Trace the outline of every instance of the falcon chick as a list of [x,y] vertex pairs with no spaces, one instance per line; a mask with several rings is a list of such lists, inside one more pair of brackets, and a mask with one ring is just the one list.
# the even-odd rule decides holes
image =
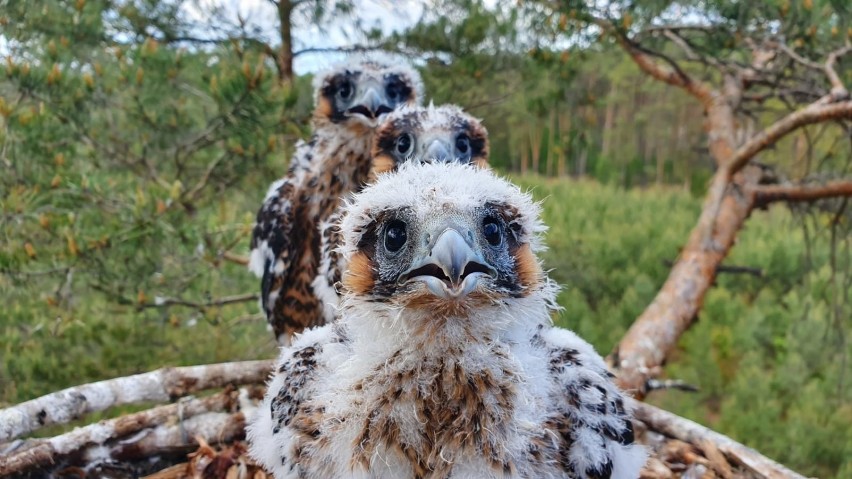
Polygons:
[[547,278],[536,255],[542,250],[540,208],[528,195],[488,170],[452,163],[404,164],[398,172],[382,175],[347,204],[341,228],[345,239],[343,251],[349,265],[342,281],[345,289],[338,321],[300,334],[292,346],[283,349],[263,403],[247,428],[251,454],[278,479],[342,477],[373,478],[636,478],[645,460],[645,449],[633,443],[631,416],[601,357],[575,333],[551,325],[557,287]]
[[309,141],[298,143],[286,176],[272,184],[258,213],[252,236],[249,269],[261,278],[261,305],[280,344],[287,344],[292,333],[321,322],[322,307],[311,288],[320,258],[319,225],[335,211],[342,196],[360,189],[370,175],[372,136],[380,118],[399,106],[416,104],[422,94],[422,82],[416,71],[389,59],[366,57],[358,61],[345,63],[315,77],[315,110],[313,116],[313,135]]
[[[378,127],[373,139],[371,176],[395,170],[402,164],[408,162],[455,162],[483,167],[488,166],[488,133],[480,121],[464,112],[460,107],[454,105],[431,106],[412,106],[402,107],[387,115]],[[341,213],[340,209],[321,225],[321,257],[318,273],[312,285],[314,291],[323,307],[323,318],[320,324],[332,322],[336,314],[339,301],[338,287],[347,264],[338,251],[343,242],[339,227]]]

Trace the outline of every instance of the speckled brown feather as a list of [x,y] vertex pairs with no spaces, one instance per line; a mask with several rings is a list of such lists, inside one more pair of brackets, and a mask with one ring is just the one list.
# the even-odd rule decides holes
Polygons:
[[313,167],[299,171],[301,163],[295,164],[275,195],[271,195],[260,210],[252,241],[252,249],[258,248],[261,241],[266,241],[278,254],[276,260],[280,265],[281,274],[275,274],[275,266],[264,265],[262,284],[262,304],[276,336],[281,341],[306,328],[323,324],[322,306],[312,287],[320,259],[320,236],[319,225],[335,211],[344,195],[359,189],[367,181],[371,160],[366,152],[369,139],[357,136],[346,142],[341,142],[335,138],[314,137],[312,153],[322,164],[321,168]]

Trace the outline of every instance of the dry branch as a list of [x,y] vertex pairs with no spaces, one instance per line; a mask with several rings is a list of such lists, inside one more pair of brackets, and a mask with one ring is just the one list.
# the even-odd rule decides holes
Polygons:
[[[666,281],[652,302],[634,323],[609,357],[610,363],[617,373],[620,386],[641,398],[646,393],[647,381],[656,375],[683,333],[691,326],[702,306],[704,297],[713,284],[720,265],[735,242],[737,234],[760,198],[763,202],[773,197],[773,190],[757,190],[765,172],[756,166],[749,166],[749,162],[759,153],[791,132],[809,124],[852,118],[852,101],[843,99],[832,93],[801,109],[787,115],[741,145],[737,143],[737,111],[755,68],[730,64],[731,72],[721,68],[722,79],[717,88],[689,76],[672,60],[660,53],[648,50],[628,37],[607,20],[592,19],[598,26],[615,37],[621,47],[643,72],[660,81],[684,89],[699,100],[706,111],[705,125],[710,153],[718,168],[711,181],[699,219]],[[834,87],[831,73],[838,56],[847,53],[848,46],[830,55],[825,65],[808,64],[808,68],[826,71]],[[693,59],[696,54],[688,43],[671,29],[661,28],[666,36]],[[836,193],[823,189],[819,194],[815,191],[801,192],[797,196],[805,201],[814,195]]]
[[[200,414],[234,409],[237,403],[236,391],[230,390],[202,399],[188,399],[177,403],[159,407],[78,428],[68,433],[44,440],[37,440],[33,446],[16,453],[0,458],[0,476],[20,472],[34,468],[56,463],[60,457],[77,452],[88,447],[104,445],[107,441],[119,439],[146,429],[157,427],[173,419],[178,419],[183,423],[182,427],[186,429],[188,424],[204,424],[198,421],[188,423],[189,419]],[[160,436],[170,437],[168,434],[158,434],[156,430],[146,435],[150,441],[163,442]],[[119,443],[120,450],[126,449],[126,443]]]
[[225,251],[221,253],[222,258],[230,262],[243,266],[247,266],[249,262],[249,258],[245,256],[239,255],[233,253],[228,251]]
[[[737,234],[753,208],[753,195],[744,194],[739,188],[723,188],[719,207],[714,210],[711,196],[706,202],[700,219],[666,281],[652,302],[628,330],[609,359],[617,373],[620,386],[640,398],[644,396],[647,379],[656,375],[681,336],[693,322],[702,306],[704,296],[714,282],[717,269],[734,243]],[[750,168],[747,175],[737,174],[737,181],[742,184],[756,184],[759,174]],[[717,178],[725,172],[721,170],[717,172]]]
[[261,297],[256,293],[246,293],[243,294],[212,299],[208,301],[202,302],[191,301],[178,298],[161,297],[155,298],[155,303],[146,303],[139,306],[139,308],[153,308],[171,306],[183,306],[198,309],[203,309],[211,307],[215,307],[239,303],[256,301]]
[[849,93],[835,69],[835,66],[837,59],[851,52],[852,52],[852,45],[847,38],[846,45],[842,48],[829,54],[824,66],[824,70],[829,79],[831,86],[831,95],[837,100],[843,99],[848,97]]
[[752,138],[736,150],[731,158],[726,161],[725,166],[730,174],[735,173],[740,170],[761,151],[778,141],[792,131],[806,125],[839,119],[852,119],[852,100],[833,103],[828,103],[832,99],[828,97],[818,101],[790,114],[779,120]]
[[650,429],[676,439],[698,446],[709,443],[733,462],[741,465],[762,477],[769,479],[806,479],[799,474],[724,435],[711,430],[694,422],[648,404],[630,400],[631,405],[634,409],[634,415],[636,419],[644,423]]
[[0,442],[9,440],[51,424],[63,424],[79,418],[89,413],[120,405],[149,402],[166,402],[196,391],[222,387],[229,384],[257,384],[265,381],[272,367],[272,361],[248,361],[197,366],[166,368],[146,373],[77,386],[34,399],[0,411]]
[[852,180],[838,180],[820,184],[809,185],[803,184],[775,185],[768,185],[756,187],[753,190],[756,206],[760,207],[776,201],[803,202],[811,202],[822,199],[833,197],[852,197]]
[[[707,108],[713,101],[713,93],[708,85],[691,77],[678,67],[677,63],[660,53],[644,51],[639,45],[622,33],[617,31],[615,27],[607,20],[597,18],[593,21],[604,31],[613,35],[619,44],[631,57],[640,69],[657,80],[683,89],[694,96]],[[663,65],[654,60],[653,56],[661,57],[669,66]]]
[[[762,278],[764,274],[762,269],[760,268],[746,266],[732,265],[719,265],[716,269],[716,274],[722,273],[741,274],[748,274],[760,278]],[[671,260],[663,260],[663,264],[669,267],[674,266],[675,262]]]

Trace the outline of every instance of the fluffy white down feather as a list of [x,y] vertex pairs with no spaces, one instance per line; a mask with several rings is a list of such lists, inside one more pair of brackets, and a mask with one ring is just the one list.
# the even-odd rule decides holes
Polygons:
[[[481,454],[457,454],[455,450],[440,448],[440,458],[451,465],[449,476],[454,479],[491,477],[596,478],[636,479],[646,457],[645,449],[632,443],[632,430],[626,430],[630,415],[603,362],[592,346],[572,332],[552,326],[551,317],[557,288],[547,280],[538,289],[525,297],[501,299],[489,307],[476,308],[467,317],[447,322],[446,341],[438,343],[416,336],[411,325],[429,319],[429,311],[399,308],[367,300],[349,293],[344,297],[338,322],[305,332],[289,347],[283,348],[264,401],[247,428],[251,455],[278,479],[304,477],[398,478],[415,476],[411,463],[398,450],[380,445],[373,449],[366,469],[354,459],[364,444],[359,442],[370,411],[368,406],[388,393],[380,383],[364,382],[371,377],[393,378],[402,371],[427,371],[430,363],[455,364],[468,371],[487,371],[510,376],[516,389],[500,435],[492,438],[514,467],[510,471],[498,470]],[[349,202],[342,228],[346,238],[343,254],[354,254],[363,222],[382,209],[411,206],[419,218],[427,219],[430,211],[448,204],[462,208],[474,208],[486,202],[500,200],[523,211],[524,240],[537,252],[544,248],[540,237],[545,228],[539,218],[539,206],[525,193],[489,171],[452,164],[404,166],[399,172],[385,175]],[[399,426],[399,440],[415,444],[422,439],[424,419],[417,416],[415,405],[397,401],[390,414]],[[321,417],[315,437],[307,437],[297,424],[302,418],[297,411],[306,406]],[[559,442],[561,428],[569,429],[572,440],[565,446]],[[534,442],[543,453],[535,459],[528,454]],[[571,419],[554,423],[554,416]],[[465,328],[452,329],[463,320]]]

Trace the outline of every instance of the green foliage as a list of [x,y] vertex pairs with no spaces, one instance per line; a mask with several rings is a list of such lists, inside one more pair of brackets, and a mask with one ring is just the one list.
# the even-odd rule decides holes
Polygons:
[[[268,184],[283,172],[293,143],[307,134],[312,99],[308,75],[282,84],[264,43],[239,27],[197,25],[182,16],[181,0],[85,0],[37,1],[0,0],[0,35],[6,41],[0,83],[0,287],[5,312],[0,317],[0,404],[13,403],[78,383],[173,365],[272,357],[276,349],[253,300],[218,306],[216,299],[257,291],[258,281],[241,266],[225,260],[228,253],[245,254],[253,217]],[[367,32],[367,39],[419,54],[428,94],[437,103],[454,102],[482,118],[490,133],[492,163],[500,170],[545,174],[515,177],[542,201],[549,230],[545,265],[562,285],[560,325],[573,329],[606,354],[653,298],[696,219],[712,166],[697,106],[691,98],[649,78],[587,23],[587,2],[562,2],[558,12],[532,1],[515,8],[490,8],[480,0],[445,1],[413,29],[386,37],[378,31]],[[805,473],[824,477],[852,475],[852,410],[849,399],[850,259],[849,217],[825,209],[806,215],[777,208],[750,218],[728,263],[762,268],[764,277],[722,275],[708,296],[698,322],[683,339],[665,372],[701,387],[700,394],[657,393],[652,400],[732,436]],[[845,2],[820,0],[753,2],[674,2],[657,0],[620,4],[617,26],[633,33],[653,20],[678,21],[677,13],[712,19],[727,31],[697,38],[696,50],[741,62],[748,47],[741,34],[777,26],[801,55],[831,48],[849,36]],[[760,158],[790,178],[847,171],[851,146],[841,126],[811,127],[778,143]],[[313,22],[354,11],[352,1],[303,2],[299,15]],[[208,30],[234,30],[233,41],[207,43],[178,40]],[[784,104],[770,99],[754,121],[766,124]],[[718,79],[698,65],[686,70],[705,80]],[[569,175],[597,180],[567,181]]]
[[[650,400],[735,438],[806,475],[820,477],[846,477],[852,456],[852,384],[848,376],[852,345],[846,338],[852,324],[850,246],[849,224],[837,225],[837,261],[832,268],[830,232],[825,230],[807,242],[803,236],[802,221],[824,223],[819,214],[802,218],[781,207],[752,216],[725,264],[762,268],[763,276],[721,274],[706,300],[698,322],[687,332],[665,370],[667,375],[700,387],[700,393],[665,392],[653,393]],[[593,344],[600,353],[607,354],[653,298],[670,270],[663,262],[675,258],[701,207],[687,192],[665,189],[622,191],[590,182],[571,182],[520,177],[516,179],[543,201],[549,249],[544,257],[553,278],[564,286],[558,300],[564,308],[556,323],[573,330]]]
[[[753,216],[727,263],[762,268],[764,278],[723,274],[708,297],[699,322],[688,332],[665,372],[702,388],[700,393],[663,392],[652,395],[652,401],[715,428],[804,473],[824,477],[840,477],[849,467],[850,424],[848,358],[852,350],[843,338],[852,317],[848,302],[833,314],[837,291],[832,282],[844,277],[841,268],[832,272],[828,237],[823,235],[806,246],[797,217],[782,208]],[[139,310],[119,305],[92,289],[80,288],[65,307],[48,303],[54,291],[45,291],[29,277],[12,274],[0,277],[7,313],[0,323],[0,354],[4,359],[0,377],[1,402],[14,403],[73,384],[172,365],[270,357],[275,354],[274,342],[254,304],[206,308],[196,311],[176,307]],[[653,297],[669,271],[663,261],[675,258],[701,206],[687,191],[663,188],[623,190],[593,182],[516,177],[516,181],[543,203],[549,249],[544,256],[545,265],[563,288],[558,300],[564,309],[556,322],[575,331],[606,355]],[[238,265],[205,263],[202,255],[193,262],[197,276],[188,290],[190,294],[219,296],[256,289],[256,279]],[[235,213],[221,218],[219,210],[234,202],[236,211],[251,212],[257,200],[251,195],[231,194],[212,207],[199,210],[192,222],[227,225],[233,230],[250,226],[250,215]],[[178,240],[165,235],[156,249],[162,253],[181,246]],[[122,271],[122,260],[103,258],[109,270]],[[56,273],[58,284],[67,281],[63,273]],[[237,251],[248,246],[243,238]]]

